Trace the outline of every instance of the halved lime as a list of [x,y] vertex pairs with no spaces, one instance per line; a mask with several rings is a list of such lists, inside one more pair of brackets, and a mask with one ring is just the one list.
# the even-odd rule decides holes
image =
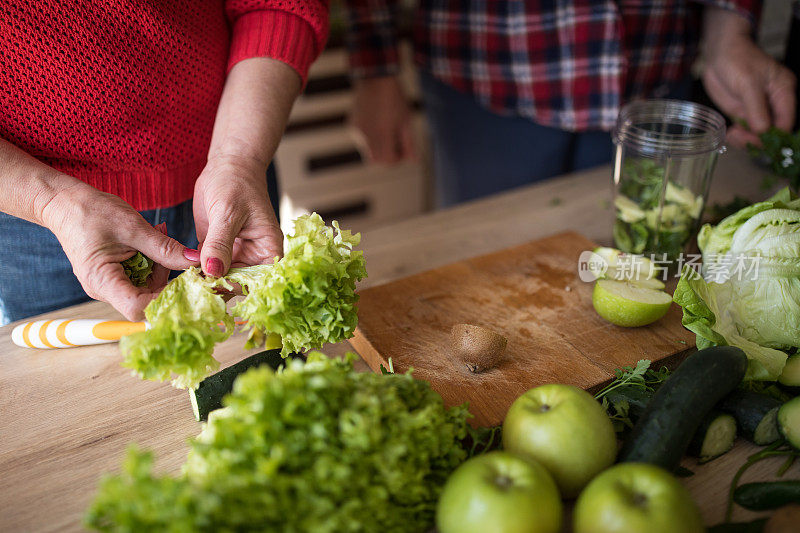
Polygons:
[[597,313],[606,320],[616,325],[627,327],[635,327],[647,325],[661,318],[667,313],[672,301],[672,297],[664,291],[644,287],[639,284],[626,281],[618,281],[606,279],[601,279],[596,282],[593,292],[592,303]]

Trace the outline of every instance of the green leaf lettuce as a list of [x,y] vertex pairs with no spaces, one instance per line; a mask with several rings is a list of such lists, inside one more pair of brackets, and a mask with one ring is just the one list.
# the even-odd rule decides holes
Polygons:
[[223,409],[215,411],[200,436],[191,441],[189,456],[179,477],[157,476],[152,471],[152,456],[132,449],[121,474],[105,478],[86,517],[86,526],[103,531],[305,531],[319,533],[375,531],[424,531],[432,527],[437,498],[448,475],[468,456],[461,443],[467,434],[467,407],[445,408],[442,399],[426,382],[415,380],[408,374],[379,374],[354,372],[351,359],[344,361],[312,353],[305,364],[298,360],[289,361],[286,368],[276,373],[266,366],[251,369],[236,380],[233,393],[225,398]]
[[216,292],[216,288],[232,289],[231,282],[241,284],[246,295],[230,312],[248,322],[244,329],[250,329],[248,347],[281,337],[283,355],[320,347],[325,343],[336,343],[352,336],[357,323],[355,283],[366,276],[363,252],[352,249],[360,240],[360,235],[341,229],[334,220],[332,228],[326,226],[318,214],[300,216],[295,223],[295,234],[288,237],[285,256],[271,264],[231,269],[225,278],[207,278],[194,266],[170,282],[157,298],[148,305],[144,313],[152,328],[122,339],[119,346],[124,356],[124,365],[144,379],[165,380],[174,375],[173,385],[180,388],[193,387],[220,365],[212,356],[215,344],[228,338],[234,330],[234,319],[227,311],[224,299]]
[[299,217],[295,222],[295,235],[288,237],[284,257],[272,265],[231,269],[227,279],[242,285],[247,296],[232,309],[233,314],[247,321],[246,328],[251,329],[251,336],[258,330],[263,333],[277,333],[283,340],[282,356],[306,349],[319,348],[325,343],[335,343],[352,336],[357,324],[355,283],[367,276],[362,252],[352,249],[360,242],[360,235],[352,235],[350,231],[340,229],[337,222],[333,221],[333,228],[326,226],[318,214]]
[[151,327],[147,330],[124,337],[120,341],[120,349],[124,356],[123,366],[130,368],[143,379],[164,381],[174,374],[173,385],[180,388],[195,387],[204,377],[218,368],[219,364],[212,355],[215,344],[228,338],[234,330],[234,320],[226,311],[225,300],[214,290],[224,282],[213,278],[204,278],[197,267],[192,267],[169,283],[159,295],[145,308],[145,316]]

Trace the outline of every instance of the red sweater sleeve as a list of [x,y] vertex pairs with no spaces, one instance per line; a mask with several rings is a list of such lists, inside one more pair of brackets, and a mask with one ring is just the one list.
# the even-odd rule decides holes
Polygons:
[[267,57],[279,60],[294,68],[305,82],[310,65],[323,49],[328,36],[328,0],[227,0],[225,8],[227,16],[231,24],[232,34],[228,65],[228,71],[238,62],[253,57]]

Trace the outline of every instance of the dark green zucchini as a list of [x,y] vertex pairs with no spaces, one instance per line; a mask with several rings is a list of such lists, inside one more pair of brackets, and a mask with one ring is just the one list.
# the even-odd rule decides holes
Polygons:
[[197,388],[189,391],[192,408],[197,421],[205,421],[211,411],[222,407],[222,398],[227,394],[232,391],[234,382],[237,377],[252,367],[267,364],[274,369],[281,367],[285,361],[280,354],[280,348],[257,353],[208,377],[201,381]]
[[737,426],[735,418],[729,414],[713,410],[701,422],[690,443],[688,450],[689,455],[698,457],[700,463],[705,463],[726,453],[732,449],[737,433]]
[[783,385],[790,387],[800,387],[800,354],[796,354],[788,357],[786,363],[782,372],[778,379],[778,382]]
[[718,402],[738,385],[744,376],[748,360],[740,348],[725,346],[718,346],[701,350],[689,355],[656,392],[639,421],[635,425],[630,435],[625,441],[619,456],[619,462],[642,462],[654,464],[672,471],[677,467],[700,423]]
[[736,390],[724,398],[718,406],[719,410],[733,415],[737,422],[741,433],[745,438],[758,445],[762,446],[770,444],[779,438],[777,423],[777,412],[781,405],[780,401],[773,397],[747,390]]
[[735,489],[733,497],[735,502],[741,506],[751,510],[757,511],[775,509],[791,503],[800,503],[800,480],[785,480],[787,481],[757,482],[743,484]]
[[777,415],[777,423],[780,434],[796,449],[800,449],[800,395],[783,404],[779,409]]

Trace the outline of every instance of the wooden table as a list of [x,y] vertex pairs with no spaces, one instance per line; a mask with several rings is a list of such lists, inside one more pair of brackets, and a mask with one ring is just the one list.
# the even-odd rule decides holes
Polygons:
[[[199,424],[194,421],[187,393],[172,388],[168,383],[143,382],[121,367],[116,344],[60,350],[34,350],[15,347],[10,340],[11,325],[0,329],[0,531],[59,531],[80,529],[80,521],[102,473],[117,469],[127,444],[133,442],[156,451],[158,469],[175,472],[185,459],[187,439],[199,432]],[[362,238],[370,277],[363,286],[373,285],[472,256],[483,254],[568,229],[574,229],[600,243],[609,243],[612,215],[610,204],[610,167],[602,167],[419,217],[366,233]],[[756,448],[741,441],[732,452],[707,465],[685,464],[697,473],[685,481],[701,507],[708,524],[721,521],[727,488],[733,473]],[[763,171],[755,167],[743,153],[733,150],[720,159],[711,193],[711,202],[729,201],[735,193],[759,200],[766,194],[759,189]],[[44,315],[40,318],[115,318],[120,316],[106,304],[94,302]],[[245,356],[242,336],[235,336],[219,346],[215,354],[224,366]],[[752,469],[745,480],[770,477],[780,462],[764,461]],[[341,353],[349,348],[346,343],[330,347],[329,353]],[[734,517],[744,519],[755,515],[738,509]],[[797,465],[786,476],[799,477],[800,469]]]

